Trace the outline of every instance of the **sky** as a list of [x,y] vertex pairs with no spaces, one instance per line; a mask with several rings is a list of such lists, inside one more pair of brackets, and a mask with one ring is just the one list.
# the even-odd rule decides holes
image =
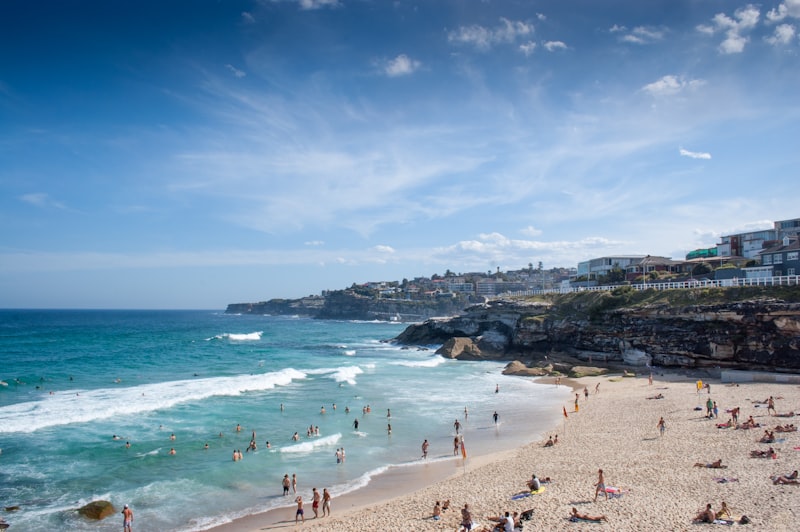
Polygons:
[[224,309],[228,303],[299,297],[365,282],[469,272],[576,266],[579,261],[607,255],[651,254],[682,259],[689,250],[713,246],[722,235],[772,226],[773,221],[800,217],[800,0],[648,0],[447,1],[311,0],[57,1],[5,0],[0,3],[0,308]]

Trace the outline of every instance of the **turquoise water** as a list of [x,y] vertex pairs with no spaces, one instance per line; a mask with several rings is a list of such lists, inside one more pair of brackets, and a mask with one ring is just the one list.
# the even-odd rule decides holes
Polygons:
[[[420,442],[430,440],[429,460],[453,460],[454,420],[459,418],[470,455],[517,446],[540,437],[542,430],[554,423],[571,392],[500,374],[503,363],[446,361],[428,349],[403,349],[384,341],[402,332],[403,324],[380,322],[336,322],[287,317],[239,316],[210,311],[0,311],[0,424],[0,506],[20,506],[20,511],[4,514],[14,530],[41,531],[57,529],[118,530],[120,517],[90,523],[77,516],[74,509],[97,498],[133,506],[139,530],[203,530],[241,516],[291,504],[280,486],[284,474],[298,474],[299,493],[310,498],[311,487],[328,488],[335,496],[367,485],[372,477],[390,467],[405,467],[420,463]],[[335,451],[344,446],[347,461],[337,465]],[[257,450],[246,452],[253,430],[256,434]],[[232,461],[234,448],[245,453],[242,461]],[[319,427],[319,435],[307,436],[309,426]],[[497,426],[491,418],[494,410],[501,416]]]

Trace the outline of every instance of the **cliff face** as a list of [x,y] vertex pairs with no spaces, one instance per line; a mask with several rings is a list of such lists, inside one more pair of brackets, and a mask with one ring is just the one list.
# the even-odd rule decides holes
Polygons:
[[324,296],[311,296],[299,299],[275,299],[264,302],[252,303],[236,303],[227,305],[226,313],[235,314],[284,315],[299,315],[322,319],[359,320],[385,320],[418,321],[437,316],[451,316],[460,312],[470,303],[464,298],[457,297],[426,300],[413,300],[383,299],[363,296],[345,291],[333,291]]
[[667,302],[611,308],[609,300],[613,295],[555,298],[551,302],[528,303],[516,301],[498,301],[468,308],[462,315],[453,318],[432,320],[407,328],[396,340],[401,343],[422,344],[442,343],[453,337],[471,337],[485,356],[504,360],[519,359],[532,365],[545,359],[552,360],[563,356],[593,364],[638,365],[649,364],[666,367],[758,369],[777,371],[800,371],[800,302],[767,299],[697,304],[676,304]]

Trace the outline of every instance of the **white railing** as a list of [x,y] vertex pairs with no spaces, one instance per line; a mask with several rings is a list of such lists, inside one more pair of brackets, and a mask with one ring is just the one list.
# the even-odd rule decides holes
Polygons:
[[698,280],[662,282],[638,282],[627,285],[612,285],[545,289],[511,292],[506,292],[492,297],[524,296],[559,293],[568,293],[588,291],[609,291],[624,286],[630,286],[636,290],[645,290],[650,289],[661,290],[718,287],[724,288],[750,286],[787,286],[800,284],[800,275],[764,277],[752,278],[738,278],[722,280]]

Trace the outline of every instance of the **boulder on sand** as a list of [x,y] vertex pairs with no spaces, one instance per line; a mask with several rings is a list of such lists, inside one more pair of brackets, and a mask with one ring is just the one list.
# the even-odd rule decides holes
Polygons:
[[578,378],[588,376],[597,376],[604,375],[608,373],[608,369],[604,368],[595,367],[587,366],[573,366],[568,375],[572,378]]
[[502,373],[505,375],[528,376],[544,376],[549,374],[548,368],[536,367],[529,367],[520,361],[516,360],[506,366]]
[[108,501],[100,500],[96,501],[93,501],[78,509],[79,514],[90,519],[101,520],[115,513],[116,511],[112,503]]

